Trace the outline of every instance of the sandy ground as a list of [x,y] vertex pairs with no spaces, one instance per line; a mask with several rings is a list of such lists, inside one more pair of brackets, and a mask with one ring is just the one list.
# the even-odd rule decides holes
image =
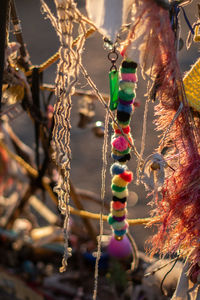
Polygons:
[[[101,184],[102,150],[103,139],[95,137],[90,129],[78,129],[77,124],[79,119],[77,105],[78,97],[73,97],[71,141],[71,147],[73,156],[71,174],[71,178],[76,187],[90,190],[95,192],[100,196]],[[58,39],[49,21],[44,19],[41,13],[39,0],[16,0],[17,9],[22,23],[23,35],[29,51],[32,63],[38,65],[55,53],[59,46]],[[102,37],[97,33],[87,40],[83,56],[83,64],[101,92],[109,92],[108,73],[110,66],[107,56],[107,52],[103,47]],[[139,73],[139,81],[137,91],[137,100],[142,104],[136,110],[132,118],[132,131],[136,146],[138,150],[140,149],[142,126],[146,88],[147,83],[142,80]],[[132,218],[144,217],[148,216],[149,208],[147,205],[146,193],[143,185],[137,186],[133,182],[129,189],[136,192],[139,198],[137,205],[133,207],[131,200],[129,206],[129,217]],[[149,103],[148,121],[146,143],[144,157],[150,155],[157,146],[157,132],[155,132],[153,122],[153,109],[154,103]],[[23,140],[34,149],[33,129],[29,120],[25,117],[16,120],[13,124],[16,131]],[[188,70],[191,64],[193,64],[198,56],[198,45],[193,44],[188,52],[184,49],[178,54],[182,72]],[[139,248],[142,249],[145,240],[151,232],[142,226],[136,226],[132,231]],[[186,9],[188,17],[192,23],[196,20],[197,4],[196,0],[189,6]],[[53,83],[55,78],[56,64],[44,72],[44,82]],[[95,116],[94,120],[104,120],[105,110],[97,100],[95,103]],[[109,167],[112,162],[108,151],[108,169],[106,181],[106,201],[110,201],[110,180]],[[181,13],[182,37],[184,42],[188,31],[186,23]],[[81,76],[77,88],[89,88],[84,80]],[[134,156],[129,164],[129,168],[135,172],[136,164],[136,160]],[[99,208],[93,205],[84,204],[90,211],[98,211]],[[47,3],[53,8],[53,0],[48,0]],[[79,1],[80,8],[83,9],[83,1]]]

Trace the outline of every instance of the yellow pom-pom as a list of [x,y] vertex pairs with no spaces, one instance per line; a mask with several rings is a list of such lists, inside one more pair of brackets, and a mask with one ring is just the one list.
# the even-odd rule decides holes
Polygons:
[[111,214],[116,217],[121,217],[127,214],[127,209],[124,209],[119,211],[117,210],[111,210]]
[[[115,130],[119,128],[116,123],[113,122],[112,125],[113,129],[115,129]],[[120,127],[123,128],[125,128],[129,125],[127,125],[120,123]]]
[[112,191],[113,196],[115,196],[120,199],[125,198],[123,197],[128,197],[128,193],[129,195],[128,190],[128,189],[123,190],[125,191],[120,192]]
[[115,175],[112,180],[112,183],[120,187],[124,187],[128,185],[128,182],[122,179],[119,175]]

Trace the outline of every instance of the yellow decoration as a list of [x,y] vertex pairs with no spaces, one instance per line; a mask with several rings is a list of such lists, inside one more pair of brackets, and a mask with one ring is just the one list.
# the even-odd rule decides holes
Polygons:
[[116,217],[121,217],[127,214],[127,209],[124,209],[119,211],[117,210],[113,210],[112,209],[111,214]]
[[[115,130],[118,129],[119,129],[119,127],[116,123],[112,122],[112,126]],[[125,124],[120,123],[120,127],[123,128],[125,128],[129,125],[123,125]]]
[[183,81],[185,89],[186,97],[187,97],[188,105],[198,112],[200,112],[200,60],[199,58],[189,71],[184,77]]
[[118,198],[123,199],[121,198],[128,197],[128,189],[125,189],[125,190],[121,192],[113,191],[112,190],[112,194]]
[[112,183],[120,187],[124,187],[128,185],[128,182],[122,179],[120,176],[116,175],[115,175],[112,180]]
[[199,26],[198,24],[195,28],[195,32],[193,40],[195,41],[193,42],[200,42],[200,37],[199,30]]

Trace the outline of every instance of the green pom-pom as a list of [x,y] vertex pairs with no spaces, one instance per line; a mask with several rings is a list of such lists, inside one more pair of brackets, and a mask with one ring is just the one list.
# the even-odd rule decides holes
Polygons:
[[120,187],[114,184],[112,184],[111,187],[112,190],[118,192],[122,192],[128,187]]
[[116,153],[117,154],[121,155],[124,154],[122,155],[130,153],[131,150],[129,146],[126,150],[122,151],[121,152],[116,150],[117,149],[114,149]]
[[121,121],[118,121],[119,125],[121,124],[124,125],[129,125],[131,120],[131,117],[129,120],[125,122]]
[[122,90],[120,90],[118,95],[120,99],[124,100],[125,101],[129,101],[133,100],[134,97],[135,99],[136,94],[134,93],[128,94],[126,93]]
[[134,68],[123,68],[122,66],[121,71],[121,73],[136,73],[136,69]]
[[109,214],[108,219],[109,226],[110,225],[112,225],[115,221],[113,218],[112,214]]

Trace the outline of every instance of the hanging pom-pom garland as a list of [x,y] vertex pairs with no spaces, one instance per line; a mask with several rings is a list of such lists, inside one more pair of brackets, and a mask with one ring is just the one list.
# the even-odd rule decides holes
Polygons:
[[116,124],[113,123],[114,134],[111,139],[112,149],[112,158],[116,161],[111,167],[112,182],[111,187],[113,196],[111,204],[111,210],[108,221],[112,228],[114,235],[111,239],[108,248],[109,253],[114,256],[120,258],[129,256],[131,252],[131,245],[126,235],[128,228],[128,224],[126,219],[127,215],[127,209],[128,185],[133,179],[133,174],[127,169],[126,162],[131,158],[130,154],[131,148],[129,142],[132,143],[132,139],[129,126],[131,119],[131,115],[133,111],[133,104],[135,100],[135,90],[137,79],[136,70],[137,64],[131,61],[125,60],[122,62],[121,73],[121,81],[119,82],[118,103],[116,115],[117,117],[117,121],[123,132],[123,134]]

